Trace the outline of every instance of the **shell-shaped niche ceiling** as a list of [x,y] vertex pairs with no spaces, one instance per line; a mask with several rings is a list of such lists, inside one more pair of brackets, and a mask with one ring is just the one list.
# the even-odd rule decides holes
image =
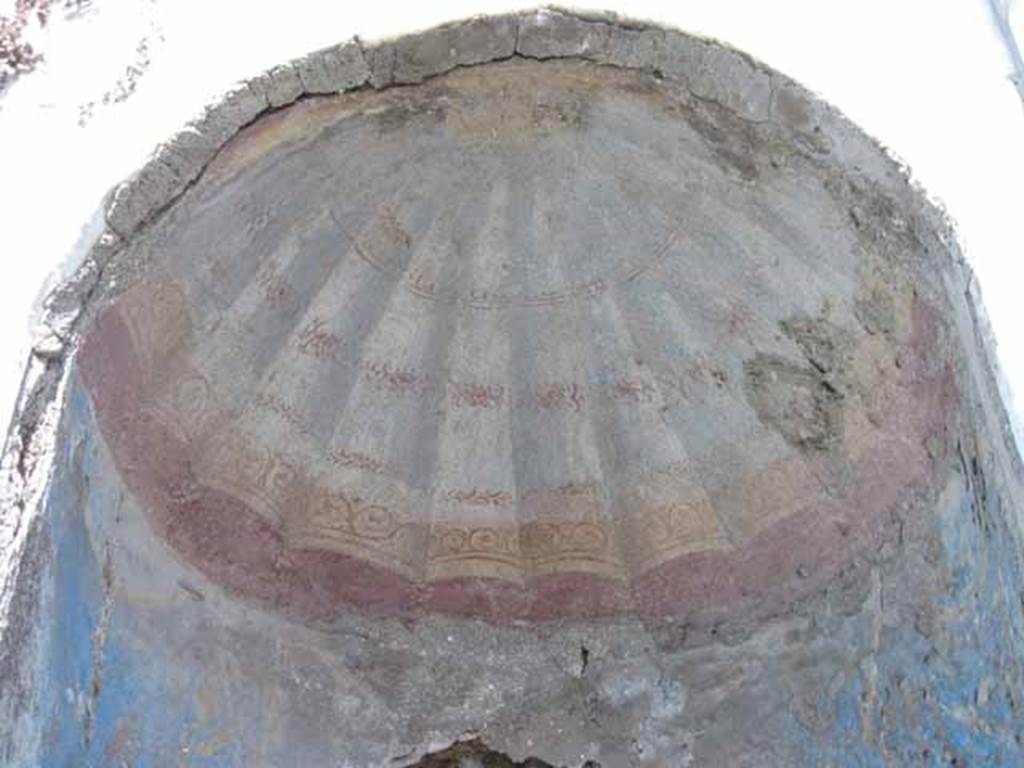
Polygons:
[[876,543],[901,503],[931,483],[930,437],[943,431],[950,379],[937,354],[941,331],[903,252],[912,249],[906,223],[882,210],[850,211],[851,181],[827,166],[831,139],[809,127],[799,140],[776,124],[747,117],[654,71],[637,71],[578,61],[510,60],[457,69],[419,84],[309,98],[262,116],[229,141],[182,196],[127,243],[132,271],[91,324],[79,362],[105,442],[128,487],[172,552],[236,595],[322,619],[346,610],[403,615],[446,614],[499,621],[721,613],[814,589]]

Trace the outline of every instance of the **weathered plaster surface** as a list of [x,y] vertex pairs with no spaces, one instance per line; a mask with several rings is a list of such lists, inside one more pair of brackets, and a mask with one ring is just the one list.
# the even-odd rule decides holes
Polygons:
[[[405,765],[465,738],[532,765],[1015,765],[1022,761],[1021,465],[1007,433],[967,272],[943,221],[876,145],[793,82],[718,44],[607,16],[544,11],[469,21],[374,45],[353,41],[281,67],[242,85],[157,152],[152,162],[112,194],[106,233],[75,280],[52,297],[5,457],[4,513],[18,520],[0,655],[0,745],[14,765]],[[636,488],[639,500],[658,495],[629,471],[658,466],[659,427],[689,413],[686,459],[734,536],[727,547],[704,543],[660,560],[642,547],[622,576],[572,560],[545,572],[523,553],[506,569],[431,571],[427,544],[379,557],[323,533],[295,538],[284,517],[303,506],[295,491],[248,482],[245,461],[228,473],[203,473],[203,387],[163,400],[193,367],[225,398],[252,396],[244,340],[231,346],[217,327],[240,319],[232,285],[274,305],[304,281],[312,288],[343,272],[344,223],[310,233],[303,249],[323,270],[293,261],[285,274],[248,272],[244,230],[313,214],[335,186],[344,193],[331,213],[391,202],[392,217],[348,238],[370,256],[362,265],[391,288],[380,314],[394,313],[394,296],[428,297],[454,325],[448,356],[472,374],[508,367],[491,388],[442,385],[441,411],[485,409],[524,380],[533,388],[500,413],[504,423],[567,430],[551,412],[593,401],[596,437],[627,457],[603,488]],[[579,388],[534,390],[548,378],[524,356],[493,357],[500,337],[551,353],[550,370],[559,371],[558,310],[545,309],[550,341],[514,325],[470,343],[458,334],[533,300],[524,274],[452,294],[389,268],[396,243],[420,242],[449,199],[467,206],[496,199],[492,189],[472,186],[494,153],[505,159],[489,170],[564,185],[546,209],[574,235],[553,240],[574,278],[535,295],[595,313],[587,330],[599,351],[620,342],[633,369],[598,364]],[[615,247],[593,210],[614,233],[639,220],[654,244],[679,228],[683,242],[650,270],[590,274]],[[382,170],[369,136],[410,149],[440,129],[469,159],[462,167],[429,141],[417,164]],[[288,446],[306,469],[318,464],[296,435],[264,416],[251,423],[221,413],[214,434],[250,427],[269,447]],[[602,137],[580,186],[559,162],[565,136]],[[366,435],[411,429],[423,412],[379,407]],[[341,334],[297,335],[295,348],[322,364],[341,343]],[[773,456],[806,470],[812,484],[784,471],[766,485],[743,486]],[[528,476],[559,468],[543,446],[516,445]],[[494,447],[448,439],[453,473]],[[600,286],[609,287],[632,333],[602,323]],[[601,174],[627,183],[611,199],[636,211],[601,209]],[[346,164],[341,175],[330,152],[349,141],[369,148]],[[666,284],[678,291],[680,315],[652,311]],[[377,177],[408,182],[410,193],[373,196]],[[328,387],[312,391],[305,404],[343,409]],[[461,235],[501,241],[485,217]],[[415,491],[419,454],[396,452]],[[662,394],[688,370],[687,401]],[[616,155],[615,136],[640,137],[631,154]],[[415,379],[387,376],[389,396]],[[246,320],[272,335],[257,306]],[[348,482],[369,482],[365,462]],[[496,266],[470,255],[480,275]],[[646,369],[668,372],[642,387]],[[243,202],[274,204],[253,215]],[[673,360],[672,333],[686,340]],[[295,309],[316,305],[300,291]],[[716,436],[733,451],[713,452]]]

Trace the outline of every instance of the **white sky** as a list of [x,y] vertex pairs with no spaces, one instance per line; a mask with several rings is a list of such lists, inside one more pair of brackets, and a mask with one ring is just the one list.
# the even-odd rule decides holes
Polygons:
[[[353,3],[295,0],[279,4],[246,0],[94,0],[92,8],[71,21],[58,17],[32,39],[47,61],[37,72],[16,82],[0,103],[0,276],[0,420],[7,424],[29,347],[35,307],[41,294],[76,257],[76,243],[83,234],[96,234],[97,212],[103,193],[142,164],[149,152],[229,84],[293,57],[357,34],[366,39],[401,33],[474,14],[532,7],[537,3],[456,0],[416,3],[387,0]],[[605,1],[619,13],[654,20],[727,41],[799,80],[835,104],[907,162],[920,182],[956,219],[966,251],[977,272],[996,334],[1004,374],[1024,406],[1024,343],[1014,332],[1024,327],[1024,300],[1017,296],[1024,275],[1021,185],[1024,178],[1024,106],[1008,78],[1011,63],[991,20],[988,0],[635,0]],[[103,94],[117,91],[128,67],[150,61],[133,94],[122,103],[104,107]],[[1024,41],[1024,0],[1013,0],[1018,40]],[[84,127],[79,124],[80,108],[93,101],[97,104]],[[0,0],[0,13],[8,12],[15,0]]]

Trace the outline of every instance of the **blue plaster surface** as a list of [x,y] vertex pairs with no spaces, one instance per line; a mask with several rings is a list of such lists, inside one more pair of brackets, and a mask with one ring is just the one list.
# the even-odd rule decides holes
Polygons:
[[[197,689],[209,670],[197,657],[193,667],[182,666],[183,649],[170,642],[141,645],[134,624],[139,620],[130,602],[104,593],[103,553],[97,551],[102,527],[111,524],[105,512],[116,505],[120,489],[102,488],[93,479],[102,476],[100,451],[89,435],[93,424],[87,398],[80,387],[72,385],[59,464],[61,470],[49,494],[46,514],[53,531],[50,600],[42,667],[37,677],[40,725],[43,737],[37,765],[46,768],[183,765],[209,768],[246,765],[239,741],[220,743],[218,736],[228,723],[197,716]],[[99,638],[105,599],[110,601],[105,637]],[[299,752],[295,750],[274,764],[289,765]],[[246,691],[236,691],[241,701]],[[90,521],[99,530],[89,530]]]
[[[949,619],[934,634],[945,638],[937,642],[909,623],[893,630],[874,659],[878,670],[878,705],[869,712],[880,745],[864,744],[863,678],[855,678],[842,688],[834,700],[835,721],[827,733],[811,735],[797,723],[791,723],[788,736],[803,743],[804,764],[838,766],[1024,766],[1024,625],[1021,608],[1024,598],[1018,574],[1015,538],[1002,523],[999,493],[991,487],[983,500],[968,483],[957,505],[945,511],[933,524],[947,557],[947,593],[936,598],[938,609]],[[990,687],[987,697],[979,696],[983,683]]]
[[62,459],[58,465],[65,470],[52,486],[47,511],[53,528],[52,605],[43,669],[39,679],[43,740],[38,765],[48,768],[127,765],[139,768],[175,764],[179,755],[187,758],[186,766],[237,765],[228,749],[209,757],[182,755],[182,734],[194,730],[194,697],[188,695],[195,686],[180,686],[180,680],[194,678],[199,670],[179,669],[160,644],[145,649],[121,640],[131,632],[131,607],[111,597],[109,622],[102,641],[99,636],[105,597],[102,553],[97,551],[96,538],[87,528],[88,511],[81,503],[104,506],[114,504],[106,489],[89,487],[97,473],[97,449],[86,433],[92,423],[87,399],[80,387],[72,387]]
[[[51,537],[55,551],[52,568],[52,605],[48,612],[50,622],[42,673],[38,677],[39,698],[42,703],[43,737],[40,766],[73,766],[82,764],[85,738],[83,706],[92,684],[93,637],[101,615],[103,596],[101,569],[86,530],[84,511],[72,486],[72,477],[61,476],[51,487],[46,513],[53,532]],[[75,455],[76,441],[66,438],[61,446],[60,468],[80,466],[80,455]]]

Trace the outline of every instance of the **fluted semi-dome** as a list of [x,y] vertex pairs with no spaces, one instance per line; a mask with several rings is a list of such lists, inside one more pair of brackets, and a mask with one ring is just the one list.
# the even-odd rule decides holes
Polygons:
[[935,447],[945,440],[950,374],[935,353],[940,329],[926,293],[910,274],[914,235],[894,211],[857,212],[850,180],[835,172],[811,176],[794,169],[828,153],[828,141],[808,125],[803,146],[773,140],[744,117],[653,73],[590,64],[517,60],[464,69],[409,87],[308,99],[258,120],[230,142],[174,207],[130,244],[133,260],[146,264],[96,319],[80,361],[105,438],[128,485],[178,554],[230,589],[318,617],[346,610],[447,613],[503,620],[763,611],[821,584],[892,529],[898,504],[929,488]]
[[1022,464],[1008,427],[976,288],[946,219],[876,143],[791,79],[723,45],[616,15],[546,9],[465,20],[389,41],[348,41],[282,64],[235,87],[161,147],[104,205],[104,229],[77,272],[50,296],[0,470],[0,564],[17,563],[0,581],[0,755],[7,766],[147,765],[618,768],[801,766],[1023,765]]

